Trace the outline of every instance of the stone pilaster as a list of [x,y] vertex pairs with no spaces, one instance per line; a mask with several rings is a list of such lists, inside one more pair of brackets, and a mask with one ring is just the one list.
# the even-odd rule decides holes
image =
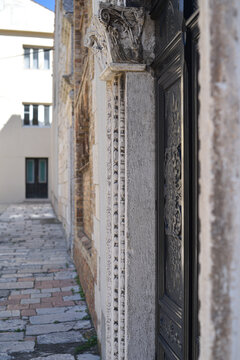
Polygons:
[[[150,74],[146,72],[146,66],[143,55],[142,34],[146,15],[143,8],[135,8],[123,7],[106,3],[100,3],[98,17],[94,17],[86,38],[86,46],[90,47],[98,60],[101,71],[100,79],[107,82],[107,138],[108,146],[107,184],[107,285],[106,340],[106,360],[132,360],[136,358],[140,360],[153,359],[154,355],[155,289],[155,235],[154,218],[155,214],[154,171],[154,81]],[[150,226],[146,235],[137,219],[146,221]],[[145,267],[139,268],[138,263],[145,257],[147,262],[143,261]],[[139,329],[139,324],[141,318],[146,328]],[[149,329],[148,340],[145,336],[145,329]],[[138,98],[135,96],[137,88],[139,92]],[[138,187],[133,186],[136,180]],[[127,193],[130,187],[131,194]],[[140,140],[142,147],[138,146]],[[133,100],[134,106],[130,106]],[[130,211],[134,213],[133,218]],[[135,291],[133,295],[131,288]]]

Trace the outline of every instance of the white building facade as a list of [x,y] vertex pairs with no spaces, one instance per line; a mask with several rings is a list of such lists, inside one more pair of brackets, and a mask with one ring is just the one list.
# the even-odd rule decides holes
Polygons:
[[48,198],[50,191],[49,167],[51,162],[50,155],[50,140],[52,109],[52,69],[54,13],[42,6],[31,0],[1,0],[0,5],[0,44],[2,49],[0,59],[0,76],[1,80],[0,91],[0,107],[1,111],[0,122],[0,202],[6,203],[23,201],[27,198]]

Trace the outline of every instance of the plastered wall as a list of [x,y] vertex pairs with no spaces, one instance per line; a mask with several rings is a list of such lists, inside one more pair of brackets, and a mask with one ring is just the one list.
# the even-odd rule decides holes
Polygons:
[[[30,127],[23,127],[23,103],[52,105],[52,70],[53,50],[50,51],[50,69],[44,69],[43,62],[43,48],[53,48],[53,35],[54,13],[40,5],[32,1],[24,0],[9,0],[0,2],[0,46],[2,50],[0,57],[0,147],[0,202],[17,202],[25,200],[25,157],[45,157],[49,159],[49,168],[51,167],[50,150],[50,128]],[[26,69],[24,66],[24,46],[31,48],[35,47],[39,48],[40,55],[42,63],[40,69]]]

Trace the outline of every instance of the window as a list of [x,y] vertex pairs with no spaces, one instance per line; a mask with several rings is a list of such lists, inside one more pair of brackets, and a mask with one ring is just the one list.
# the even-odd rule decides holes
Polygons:
[[35,181],[35,175],[34,177],[35,171],[34,160],[30,159],[27,159],[27,183],[29,184],[33,184]]
[[50,50],[48,49],[44,49],[44,69],[50,69]]
[[49,110],[50,106],[49,105],[45,105],[44,108],[44,124],[45,126],[49,126],[50,124],[49,114]]
[[38,49],[33,49],[33,67],[34,69],[38,69],[39,67],[39,59],[38,57],[39,53]]
[[47,48],[33,47],[24,46],[24,68],[27,69],[43,69],[48,70],[50,69],[51,57],[51,48]]
[[51,105],[35,104],[23,104],[23,112],[24,110],[23,117],[23,125],[26,126],[30,126],[47,127],[51,125]]
[[30,48],[24,48],[24,67],[26,68],[30,68]]
[[38,171],[39,177],[39,183],[46,183],[47,181],[47,177],[46,174],[47,176],[46,168],[47,170],[46,161],[45,159],[39,159],[39,167]]
[[24,105],[24,125],[30,125],[30,105]]
[[33,105],[33,116],[32,125],[38,125],[38,105]]

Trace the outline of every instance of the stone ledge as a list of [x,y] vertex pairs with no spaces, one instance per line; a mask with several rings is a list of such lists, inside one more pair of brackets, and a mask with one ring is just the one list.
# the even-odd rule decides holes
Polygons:
[[108,81],[112,80],[113,77],[121,73],[126,72],[144,72],[146,69],[146,64],[141,64],[135,63],[137,64],[129,63],[110,63],[102,72],[100,75],[100,79],[104,81]]

